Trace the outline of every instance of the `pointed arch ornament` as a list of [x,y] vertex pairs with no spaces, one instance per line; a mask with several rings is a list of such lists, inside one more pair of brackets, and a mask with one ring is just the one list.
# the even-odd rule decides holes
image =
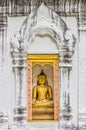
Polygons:
[[[37,35],[44,36],[42,35],[47,35],[51,37],[51,38],[55,40],[58,47],[57,49],[59,50],[59,54],[67,55],[71,56],[73,54],[76,41],[76,39],[74,35],[73,35],[71,30],[69,30],[67,26],[64,21],[63,21],[61,17],[59,17],[57,13],[56,13],[52,10],[45,6],[43,2],[41,5],[41,6],[34,10],[33,10],[31,14],[27,16],[27,17],[21,26],[21,27],[18,33],[16,33],[14,37],[11,41],[12,49],[11,51],[17,53],[17,51],[21,51],[20,50],[24,52],[29,53],[29,48],[32,41]],[[19,44],[21,44],[21,49],[18,49]],[[68,54],[67,52],[68,50]]]

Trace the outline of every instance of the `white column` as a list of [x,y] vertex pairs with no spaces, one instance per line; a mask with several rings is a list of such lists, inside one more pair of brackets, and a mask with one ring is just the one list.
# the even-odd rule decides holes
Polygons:
[[[14,124],[16,125],[13,125],[17,127],[18,124],[21,124],[21,121],[23,126],[26,122],[26,54],[24,58],[23,55],[21,58],[19,57],[14,58],[13,61],[13,65],[15,80],[15,101],[14,116]],[[14,129],[16,129],[15,127]]]
[[61,121],[60,119],[61,123],[60,121],[60,126],[66,128],[68,122],[69,127],[71,127],[71,120],[72,116],[71,112],[71,108],[70,95],[71,97],[70,92],[70,85],[69,87],[70,83],[69,85],[70,79],[70,75],[72,67],[71,63],[71,59],[69,58],[65,58],[67,59],[64,58],[60,59],[60,65],[59,63],[60,71],[60,115]]

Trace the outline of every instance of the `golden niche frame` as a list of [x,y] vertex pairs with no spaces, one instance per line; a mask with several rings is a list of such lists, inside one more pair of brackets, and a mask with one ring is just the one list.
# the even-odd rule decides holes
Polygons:
[[[59,76],[58,78],[59,72],[59,55],[57,54],[58,55],[52,54],[53,55],[49,54],[50,55],[44,54],[45,55],[39,54],[28,54],[27,57],[27,121],[58,121],[59,119]],[[53,92],[53,93],[54,111],[53,115],[52,115],[49,113],[49,111],[52,111],[51,108],[47,109],[44,108],[46,112],[49,114],[45,113],[42,117],[42,120],[41,117],[40,119],[41,115],[37,114],[39,115],[34,115],[33,113],[32,102],[32,94],[33,86],[35,86],[37,82],[37,77],[40,73],[40,72],[43,68],[44,72],[46,75],[50,86],[52,86]],[[36,108],[38,109],[34,109],[36,110],[37,110],[39,114],[40,108]],[[44,119],[43,117],[44,115]],[[52,117],[53,116],[53,119]]]

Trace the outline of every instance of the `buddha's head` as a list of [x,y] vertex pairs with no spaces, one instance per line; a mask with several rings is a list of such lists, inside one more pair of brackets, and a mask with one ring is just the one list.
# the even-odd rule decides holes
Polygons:
[[47,78],[42,69],[41,72],[38,76],[37,81],[38,85],[45,85],[47,81]]

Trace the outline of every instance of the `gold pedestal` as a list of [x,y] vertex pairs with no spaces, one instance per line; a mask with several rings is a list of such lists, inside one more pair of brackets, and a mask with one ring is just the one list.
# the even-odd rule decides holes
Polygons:
[[32,108],[32,119],[37,120],[53,120],[54,118],[54,108]]

